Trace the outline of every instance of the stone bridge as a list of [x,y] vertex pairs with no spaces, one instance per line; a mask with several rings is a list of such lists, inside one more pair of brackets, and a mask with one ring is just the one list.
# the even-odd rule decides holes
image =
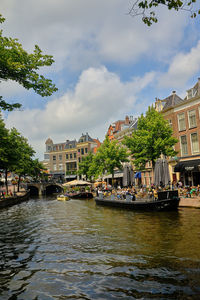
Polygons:
[[54,193],[61,193],[63,192],[63,188],[61,184],[54,182],[48,182],[40,183],[36,182],[32,182],[27,184],[27,187],[30,191],[30,195],[50,195]]

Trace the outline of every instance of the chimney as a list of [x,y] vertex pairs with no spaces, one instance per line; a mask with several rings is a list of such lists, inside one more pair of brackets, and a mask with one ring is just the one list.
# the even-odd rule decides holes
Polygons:
[[125,118],[125,124],[128,125],[129,123],[129,117],[127,115]]

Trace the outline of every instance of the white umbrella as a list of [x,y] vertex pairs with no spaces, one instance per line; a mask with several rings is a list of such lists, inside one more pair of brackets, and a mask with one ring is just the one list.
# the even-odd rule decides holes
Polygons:
[[88,185],[92,185],[92,183],[86,181],[80,180],[72,180],[74,181],[70,181],[63,184],[63,186],[83,186],[86,185],[84,186]]

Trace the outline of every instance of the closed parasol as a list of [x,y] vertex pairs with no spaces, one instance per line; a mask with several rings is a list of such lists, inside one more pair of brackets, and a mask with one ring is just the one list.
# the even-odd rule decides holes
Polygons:
[[166,159],[157,159],[155,164],[154,173],[154,182],[156,186],[160,186],[161,184],[166,186],[167,185],[168,185],[170,181],[170,177],[169,172],[168,163]]

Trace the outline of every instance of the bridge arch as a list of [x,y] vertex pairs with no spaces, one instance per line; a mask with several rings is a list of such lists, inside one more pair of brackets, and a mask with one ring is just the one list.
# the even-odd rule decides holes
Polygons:
[[49,184],[48,186],[47,184],[44,190],[44,192],[46,195],[50,195],[54,193],[62,193],[63,191],[63,187],[57,184]]
[[64,189],[63,189],[62,185],[55,183],[43,183],[33,182],[28,184],[28,188],[30,191],[30,195],[50,195],[56,193],[62,193]]
[[33,196],[38,196],[40,193],[39,188],[37,186],[33,185],[29,185],[28,187],[30,191],[30,195]]

